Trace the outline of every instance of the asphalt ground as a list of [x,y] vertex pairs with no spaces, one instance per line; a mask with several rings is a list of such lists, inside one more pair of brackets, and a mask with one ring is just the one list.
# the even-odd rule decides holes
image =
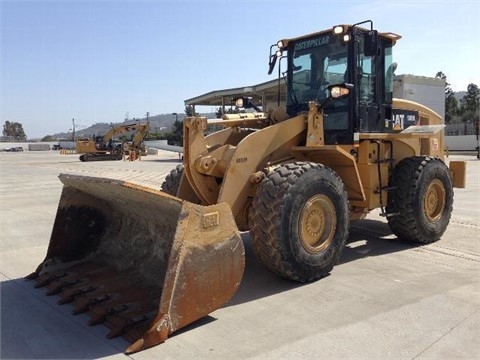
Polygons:
[[340,261],[329,276],[319,281],[307,284],[298,284],[280,279],[263,268],[256,259],[247,233],[242,235],[246,249],[246,270],[240,287],[230,303],[201,320],[174,334],[162,345],[128,356],[122,354],[128,343],[121,338],[105,339],[108,329],[102,326],[88,327],[86,315],[72,316],[70,305],[58,306],[56,296],[45,297],[45,288],[35,289],[33,281],[27,281],[22,278],[33,271],[45,256],[62,187],[57,177],[59,173],[72,173],[132,180],[158,189],[166,175],[178,164],[178,154],[164,151],[135,162],[116,161],[81,163],[76,155],[62,155],[54,151],[44,152],[0,153],[0,279],[1,283],[0,354],[1,359],[89,359],[93,358],[172,359],[465,359],[480,359],[480,161],[473,156],[453,155],[449,159],[467,161],[467,189],[455,189],[454,209],[449,227],[443,237],[436,243],[423,246],[401,242],[391,233],[385,220],[375,212],[352,225],[348,242]]

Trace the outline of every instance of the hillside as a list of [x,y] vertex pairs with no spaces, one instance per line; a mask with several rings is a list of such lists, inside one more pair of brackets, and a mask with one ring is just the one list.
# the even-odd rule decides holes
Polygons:
[[[75,135],[76,138],[89,138],[95,135],[105,135],[111,127],[126,124],[131,124],[137,122],[146,123],[146,117],[141,119],[131,119],[116,123],[113,122],[109,123],[97,123],[89,127],[82,129],[77,129]],[[171,114],[162,114],[149,117],[151,132],[153,133],[161,131],[170,131],[177,116],[180,121],[186,116],[184,113],[180,113],[176,116]],[[52,135],[53,138],[60,139],[71,139],[73,133],[69,132],[63,132]],[[215,113],[207,113],[200,116],[206,116],[209,118],[215,118]]]

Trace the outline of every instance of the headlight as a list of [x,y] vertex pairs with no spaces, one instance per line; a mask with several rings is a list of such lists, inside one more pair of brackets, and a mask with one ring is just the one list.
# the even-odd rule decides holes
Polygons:
[[339,98],[345,96],[349,94],[349,89],[347,88],[342,87],[338,86],[335,86],[330,89],[330,94],[332,98]]
[[333,28],[333,33],[337,35],[339,35],[343,33],[344,33],[344,27],[342,25],[338,25]]
[[286,48],[288,46],[289,40],[287,39],[282,39],[277,42],[277,47],[282,50]]

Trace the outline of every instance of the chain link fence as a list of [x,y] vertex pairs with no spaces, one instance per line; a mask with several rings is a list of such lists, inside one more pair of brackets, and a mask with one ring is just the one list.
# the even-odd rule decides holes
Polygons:
[[454,123],[446,124],[445,131],[445,135],[448,136],[474,135],[476,135],[475,124],[472,122],[467,122],[463,123]]

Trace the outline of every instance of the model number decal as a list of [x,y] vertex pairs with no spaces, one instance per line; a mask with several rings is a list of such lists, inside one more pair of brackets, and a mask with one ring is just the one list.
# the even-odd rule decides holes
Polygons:
[[243,158],[238,158],[236,159],[236,163],[242,163],[247,162],[247,157],[241,157]]

